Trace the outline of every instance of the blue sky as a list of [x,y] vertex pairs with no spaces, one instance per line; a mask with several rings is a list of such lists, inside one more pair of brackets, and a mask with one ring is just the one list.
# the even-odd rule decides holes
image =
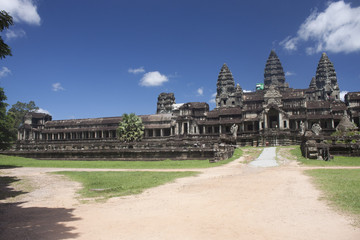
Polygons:
[[162,92],[174,92],[177,103],[197,101],[208,102],[211,108],[216,107],[212,101],[218,74],[223,63],[227,63],[237,83],[245,90],[254,90],[256,83],[263,82],[264,66],[272,48],[276,51],[287,75],[286,80],[292,88],[307,88],[315,72],[321,53],[325,51],[334,64],[341,91],[360,91],[360,1],[288,1],[284,0],[266,1],[238,1],[232,0],[210,1],[160,1],[70,0],[0,0],[0,9],[8,10],[15,20],[15,25],[0,34],[12,48],[13,56],[0,61],[0,86],[4,87],[10,106],[18,101],[27,102],[33,100],[42,109],[50,112],[54,119],[85,118],[119,116],[124,113],[155,114],[158,94]]

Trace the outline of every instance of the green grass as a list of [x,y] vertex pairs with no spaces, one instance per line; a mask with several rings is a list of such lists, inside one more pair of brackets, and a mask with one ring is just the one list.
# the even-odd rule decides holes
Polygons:
[[331,205],[339,209],[348,213],[356,214],[356,225],[360,224],[360,169],[316,169],[314,170],[308,170],[304,172],[314,178],[315,183],[325,194],[324,198],[329,201]]
[[0,155],[0,166],[33,167],[39,167],[62,168],[105,168],[114,169],[118,168],[129,169],[175,169],[202,168],[206,168],[219,166],[225,164],[238,158],[242,155],[242,149],[235,149],[234,155],[229,159],[215,163],[211,163],[207,160],[183,160],[175,161],[171,160],[157,161],[92,161],[76,161],[54,160],[39,160],[28,158]]
[[80,195],[85,198],[95,198],[98,200],[105,200],[109,198],[114,197],[136,194],[143,192],[146,189],[158,186],[173,181],[178,178],[198,175],[198,172],[73,172],[63,171],[54,173],[64,175],[75,181],[82,182],[83,187],[79,192]]
[[295,156],[298,161],[305,165],[312,166],[360,166],[360,157],[352,157],[338,156],[334,156],[334,159],[333,159],[329,161],[318,160],[308,159],[304,158],[301,154],[300,146],[296,146],[295,149],[290,150],[291,154]]

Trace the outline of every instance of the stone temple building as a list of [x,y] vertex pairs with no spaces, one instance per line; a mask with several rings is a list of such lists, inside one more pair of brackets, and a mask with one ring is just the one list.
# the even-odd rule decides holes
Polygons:
[[[174,93],[161,93],[158,98],[156,114],[140,116],[145,127],[144,141],[156,141],[176,139],[195,139],[201,142],[209,140],[215,141],[235,135],[235,140],[238,145],[248,145],[252,146],[296,144],[300,142],[299,132],[304,128],[309,130],[315,122],[321,126],[323,134],[328,135],[333,133],[344,115],[348,115],[353,122],[358,126],[360,125],[360,92],[350,92],[345,97],[345,102],[340,100],[340,91],[334,66],[326,54],[322,54],[315,72],[315,76],[309,81],[309,87],[304,89],[292,89],[286,81],[284,71],[280,61],[276,53],[272,50],[266,62],[264,73],[264,88],[251,92],[244,92],[240,85],[235,83],[232,73],[226,64],[222,65],[217,81],[216,108],[210,111],[208,103],[202,102],[190,102],[183,104],[176,104]],[[30,112],[26,115],[24,123],[19,130],[18,139],[22,149],[31,149],[35,148],[45,150],[52,147],[54,143],[66,150],[70,143],[83,143],[82,150],[99,142],[109,142],[114,145],[117,141],[116,130],[122,117],[110,117],[86,119],[54,120],[47,114]]]

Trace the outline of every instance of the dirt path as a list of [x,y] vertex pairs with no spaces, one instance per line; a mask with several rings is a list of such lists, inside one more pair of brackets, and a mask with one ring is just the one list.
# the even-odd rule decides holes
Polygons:
[[24,177],[32,181],[37,178],[38,187],[34,192],[16,197],[25,203],[0,203],[0,239],[148,239],[291,239],[333,239],[360,240],[360,229],[352,227],[350,219],[331,210],[324,201],[318,201],[322,194],[314,188],[309,179],[294,162],[282,159],[284,166],[268,168],[253,167],[242,164],[237,160],[225,166],[203,170],[200,176],[180,179],[172,183],[148,190],[139,195],[111,199],[105,203],[79,204],[74,197],[79,185],[58,176],[46,174],[50,169],[23,168],[2,170],[2,175]]

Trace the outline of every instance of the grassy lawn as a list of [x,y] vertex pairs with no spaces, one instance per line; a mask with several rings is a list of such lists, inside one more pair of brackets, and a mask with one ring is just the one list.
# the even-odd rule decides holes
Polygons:
[[214,167],[222,165],[234,160],[242,156],[242,149],[235,149],[234,155],[230,158],[226,160],[215,163],[211,163],[207,160],[183,160],[175,161],[171,160],[159,161],[95,161],[75,161],[53,160],[37,160],[29,158],[17,157],[12,156],[0,155],[0,166],[33,167],[41,167],[64,168],[105,168],[114,169],[118,168],[129,169],[172,169],[205,168]]
[[330,204],[339,209],[348,213],[355,214],[356,216],[356,225],[360,225],[360,169],[318,169],[314,170],[308,170],[304,172],[314,178],[315,183],[325,194],[324,198],[330,202]]
[[63,171],[54,173],[64,175],[75,181],[82,182],[83,187],[79,192],[82,198],[95,198],[98,200],[105,200],[109,198],[114,197],[136,194],[140,193],[146,189],[158,186],[173,181],[178,178],[198,175],[198,172],[71,172]]
[[291,154],[295,156],[298,161],[305,165],[314,166],[360,166],[360,157],[350,157],[338,156],[334,156],[334,159],[330,160],[331,161],[316,160],[308,159],[304,158],[301,154],[300,146],[296,146],[295,149],[290,150]]

